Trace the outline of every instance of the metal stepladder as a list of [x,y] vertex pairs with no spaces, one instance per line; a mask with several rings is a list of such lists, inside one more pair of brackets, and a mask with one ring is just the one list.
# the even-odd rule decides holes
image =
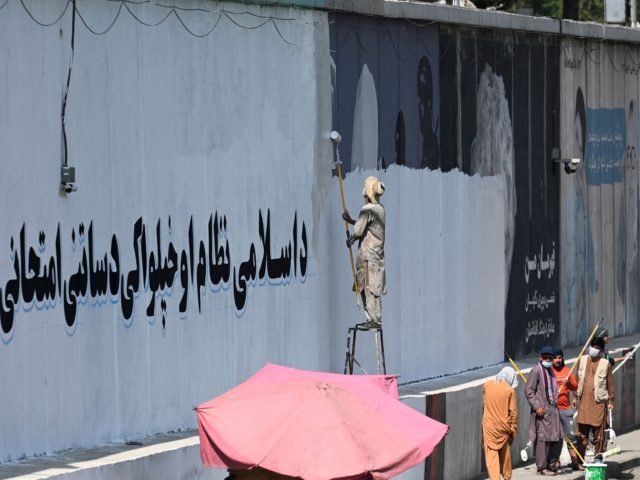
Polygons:
[[360,323],[348,329],[346,356],[344,370],[344,374],[353,374],[354,363],[358,365],[366,375],[368,373],[355,357],[356,343],[357,332],[373,332],[375,339],[377,374],[386,374],[386,365],[384,347],[382,325],[378,325],[369,323]]

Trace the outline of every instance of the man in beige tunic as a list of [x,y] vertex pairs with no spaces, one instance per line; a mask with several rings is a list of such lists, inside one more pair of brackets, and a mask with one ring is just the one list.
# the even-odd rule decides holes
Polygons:
[[368,326],[381,326],[382,322],[381,313],[381,296],[386,294],[386,283],[384,261],[385,224],[385,210],[383,205],[379,203],[379,199],[385,190],[385,185],[372,175],[365,180],[363,193],[365,204],[360,211],[359,217],[357,221],[351,218],[348,212],[343,213],[343,219],[354,226],[354,234],[346,241],[349,248],[356,240],[360,242],[356,261],[357,281],[364,307]]
[[510,480],[512,475],[512,468],[510,446],[517,432],[518,421],[517,404],[515,388],[518,384],[517,374],[512,367],[504,367],[495,378],[486,382],[483,387],[483,404],[482,427],[483,442],[487,471],[490,480],[499,480],[501,475],[506,480]]
[[578,449],[583,457],[591,434],[593,435],[593,441],[596,454],[603,452],[605,443],[605,433],[608,410],[613,408],[614,396],[614,386],[611,366],[608,360],[601,357],[605,347],[604,339],[597,337],[590,342],[589,355],[582,356],[579,361],[577,378],[579,383],[577,392],[578,404],[577,426]]

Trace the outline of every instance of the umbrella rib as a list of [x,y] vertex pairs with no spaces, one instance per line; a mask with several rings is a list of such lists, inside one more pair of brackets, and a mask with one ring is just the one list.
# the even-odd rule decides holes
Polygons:
[[[256,465],[260,465],[264,462],[272,447],[282,438],[288,427],[295,419],[298,413],[307,407],[318,395],[323,394],[324,390],[317,389],[317,392],[312,395],[308,398],[289,416],[287,421],[283,424],[266,450],[264,455]],[[361,444],[354,435],[349,425],[344,420],[347,414],[336,399],[330,395],[326,396],[333,404],[335,408],[339,411],[342,424],[347,426],[347,430],[349,435],[357,446],[357,452],[361,460],[362,464],[365,464],[365,457],[363,454],[363,448]],[[371,471],[369,462],[366,462],[367,466],[367,472]],[[332,385],[334,391],[337,389],[335,384]],[[355,472],[356,475],[363,472]]]
[[273,441],[270,442],[268,447],[265,451],[264,455],[256,465],[260,465],[263,463],[271,449],[281,438],[284,434],[287,427],[291,424],[298,413],[302,410],[318,395],[319,391],[312,395],[307,399],[289,416],[286,422],[282,423],[281,427],[276,435],[274,435]]
[[[358,447],[357,452],[360,457],[363,464],[365,463],[365,457],[363,454],[363,448],[361,444],[353,433],[351,429],[344,419],[346,413],[339,403],[335,398],[330,398],[334,404],[336,408],[340,412],[343,424],[347,425],[347,430],[350,436]],[[369,468],[368,472],[373,471],[371,470],[372,464],[371,466],[367,460],[368,469]]]

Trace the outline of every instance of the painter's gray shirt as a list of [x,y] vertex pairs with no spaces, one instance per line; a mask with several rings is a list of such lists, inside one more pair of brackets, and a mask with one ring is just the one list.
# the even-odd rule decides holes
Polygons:
[[381,295],[386,293],[386,280],[384,266],[385,218],[385,210],[382,204],[367,203],[361,210],[357,221],[354,227],[354,235],[360,239],[360,244],[357,257],[358,283],[360,288],[369,288],[374,295]]

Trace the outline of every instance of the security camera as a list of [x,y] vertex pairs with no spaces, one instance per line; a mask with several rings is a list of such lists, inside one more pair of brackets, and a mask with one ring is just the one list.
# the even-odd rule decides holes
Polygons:
[[564,166],[564,171],[568,174],[572,174],[576,172],[577,168],[581,161],[581,158],[562,158],[560,148],[555,147],[552,148],[551,157],[554,163],[558,164],[562,163]]
[[331,131],[330,136],[331,140],[335,143],[337,144],[341,142],[342,138],[338,131],[333,130],[335,131]]
[[67,194],[77,191],[77,185],[74,183],[64,183],[63,182],[62,187]]

